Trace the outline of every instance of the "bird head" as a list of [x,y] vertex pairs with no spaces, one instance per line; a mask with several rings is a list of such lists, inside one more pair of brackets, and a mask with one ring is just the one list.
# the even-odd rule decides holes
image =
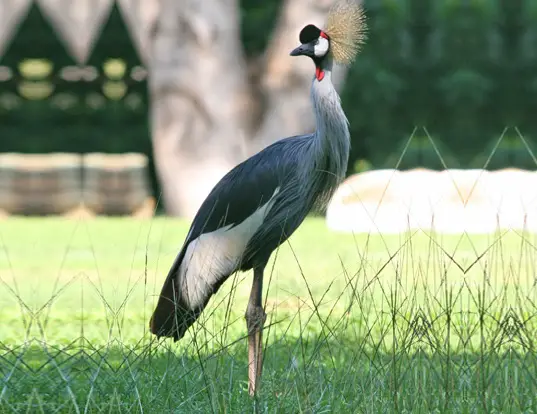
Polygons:
[[317,68],[320,68],[322,62],[327,56],[331,56],[336,63],[344,65],[350,65],[354,60],[366,38],[366,30],[365,15],[361,6],[356,0],[338,0],[330,10],[328,14],[326,28],[322,30],[313,24],[309,24],[302,29],[299,36],[299,40],[301,44],[290,53],[291,56],[307,56],[313,59]]
[[315,60],[324,58],[327,54],[330,48],[330,41],[328,35],[323,31],[314,25],[313,24],[309,24],[302,29],[300,33],[299,38],[301,44],[290,53],[291,56],[301,56],[301,55],[310,57]]

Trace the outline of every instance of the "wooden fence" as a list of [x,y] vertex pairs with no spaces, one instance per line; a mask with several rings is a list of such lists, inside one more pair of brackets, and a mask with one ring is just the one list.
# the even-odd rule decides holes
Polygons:
[[6,153],[0,155],[0,217],[12,214],[23,215],[130,215],[140,217],[149,217],[153,215],[155,205],[148,180],[148,161],[145,155],[135,153],[115,154],[94,153],[85,155],[64,153],[44,154],[30,154]]

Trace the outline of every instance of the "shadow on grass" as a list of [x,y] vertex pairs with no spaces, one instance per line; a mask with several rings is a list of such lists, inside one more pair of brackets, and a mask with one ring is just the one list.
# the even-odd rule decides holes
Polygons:
[[115,341],[98,348],[82,338],[64,347],[49,347],[35,341],[16,347],[2,349],[0,368],[2,375],[1,404],[2,412],[191,412],[246,412],[256,408],[261,411],[284,412],[529,412],[535,409],[537,355],[533,351],[509,347],[499,351],[450,353],[449,346],[433,346],[425,340],[398,344],[392,351],[384,350],[381,343],[374,344],[365,337],[359,338],[337,334],[334,338],[312,333],[300,337],[288,336],[280,337],[266,347],[262,389],[257,399],[253,401],[248,395],[246,341],[241,339],[217,352],[207,353],[200,348],[184,352],[168,342],[152,342],[130,347]]

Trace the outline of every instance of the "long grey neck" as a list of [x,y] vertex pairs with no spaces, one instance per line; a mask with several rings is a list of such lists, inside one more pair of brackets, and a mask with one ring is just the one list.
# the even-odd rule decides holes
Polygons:
[[314,77],[311,90],[311,95],[316,121],[316,130],[314,135],[315,145],[315,152],[318,160],[327,158],[329,172],[337,176],[338,181],[344,178],[346,172],[350,148],[350,137],[347,118],[342,108],[340,98],[332,82],[332,71],[333,63],[331,57],[327,56],[321,64],[321,68],[324,72],[324,76],[320,82]]

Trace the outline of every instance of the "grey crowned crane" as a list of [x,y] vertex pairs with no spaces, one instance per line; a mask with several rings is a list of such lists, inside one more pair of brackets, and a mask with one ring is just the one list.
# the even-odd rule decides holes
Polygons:
[[299,34],[300,45],[289,55],[310,57],[315,65],[315,75],[312,82],[311,95],[316,122],[316,131],[312,134],[290,137],[274,143],[235,167],[218,182],[201,206],[194,219],[185,241],[168,274],[150,322],[151,332],[159,337],[173,337],[175,341],[181,339],[206,306],[210,298],[234,272],[253,270],[253,283],[245,316],[248,330],[249,392],[255,394],[261,374],[262,362],[262,331],[266,316],[262,304],[263,273],[273,251],[293,234],[314,206],[321,206],[328,201],[346,173],[350,146],[348,121],[340,103],[340,98],[332,83],[332,69],[334,64],[351,64],[364,40],[365,21],[361,5],[347,0],[336,4],[329,12],[326,28],[322,30],[311,24],[304,27]]

